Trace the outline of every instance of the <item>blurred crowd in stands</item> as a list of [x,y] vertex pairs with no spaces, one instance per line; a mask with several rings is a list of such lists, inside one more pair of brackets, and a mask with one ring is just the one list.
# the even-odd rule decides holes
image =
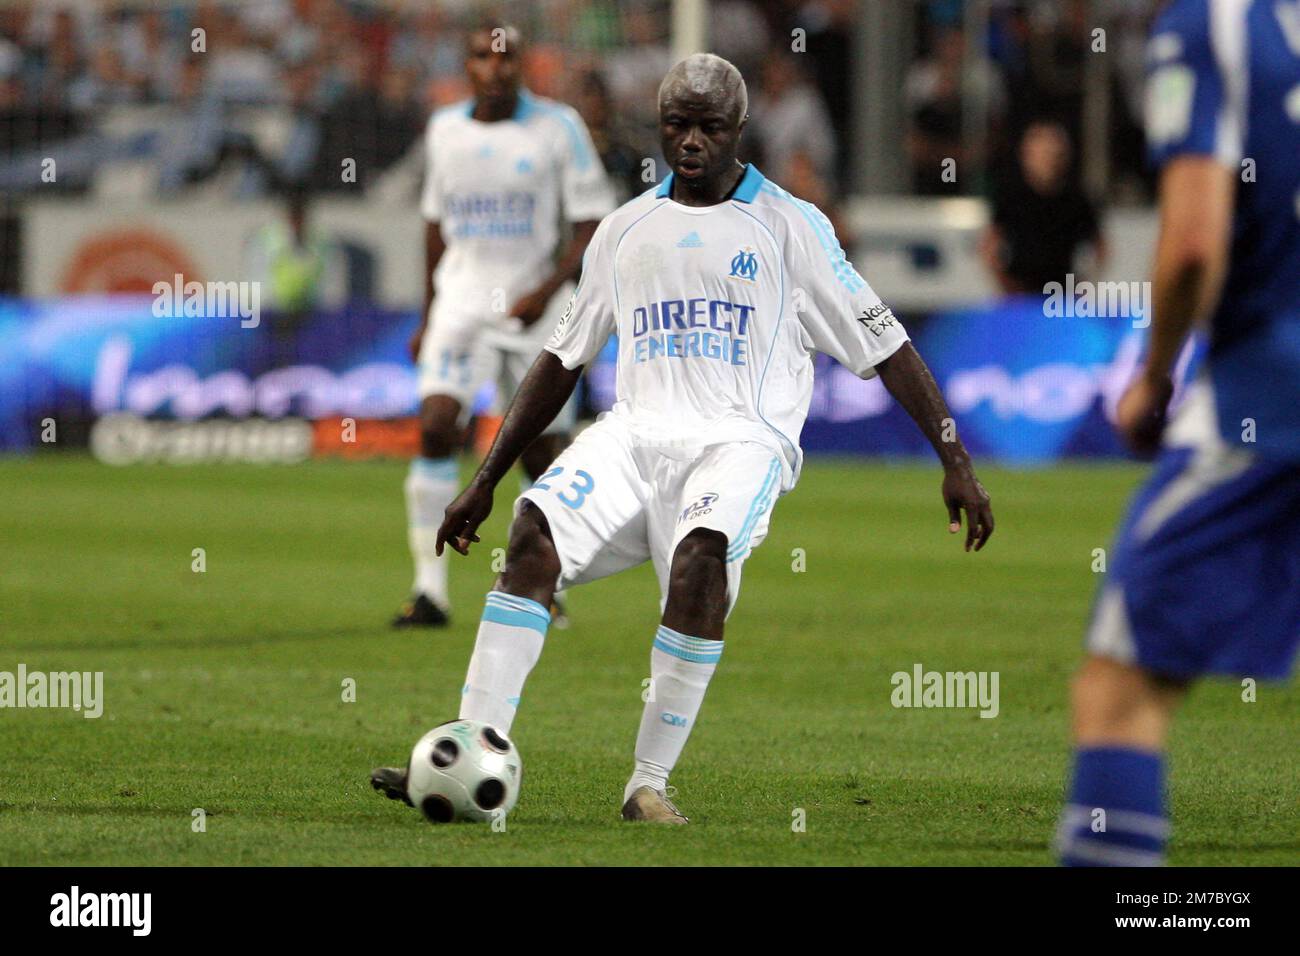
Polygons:
[[[177,0],[157,4],[125,0],[44,0],[0,8],[0,188],[20,192],[33,186],[31,158],[59,143],[61,188],[148,197],[205,189],[224,198],[254,197],[294,188],[328,193],[380,188],[407,195],[419,173],[418,141],[430,110],[465,96],[461,62],[463,30],[483,9],[475,0]],[[1141,53],[1151,0],[991,0],[987,41],[973,49],[963,32],[961,0],[916,0],[915,60],[898,82],[907,114],[898,147],[906,151],[912,191],[922,195],[994,193],[1000,158],[1015,162],[1020,135],[1032,122],[1050,118],[1064,132],[1071,155],[1076,157],[1083,112],[1084,71],[1099,7],[1105,9],[1112,63],[1109,120],[1113,182],[1123,194],[1145,195],[1140,153]],[[856,0],[712,0],[712,49],[736,63],[751,81],[751,120],[746,137],[749,152],[768,175],[814,201],[828,202],[847,185],[851,145]],[[653,112],[656,86],[671,61],[668,0],[537,0],[492,4],[521,24],[530,40],[526,74],[533,90],[574,103],[586,118],[608,167],[626,196],[646,188],[643,157],[658,158]],[[983,104],[980,136],[972,138],[965,110],[972,94]],[[944,157],[981,174],[949,181],[940,176]],[[792,30],[802,29],[805,53],[792,52]],[[355,181],[340,172],[345,159],[355,160]]]
[[[991,2],[985,43],[972,45],[963,31],[961,0],[931,0],[925,4],[918,55],[902,84],[908,120],[907,147],[911,163],[913,192],[924,195],[967,194],[994,190],[1002,161],[1016,163],[1021,136],[1035,123],[1053,122],[1067,135],[1074,154],[1083,134],[1088,67],[1104,58],[1107,77],[1102,91],[1111,195],[1123,199],[1148,199],[1150,186],[1141,150],[1145,39],[1158,4],[1149,0],[1008,0]],[[941,157],[953,157],[985,171],[981,188],[942,179]],[[972,92],[984,106],[980,137],[966,136],[962,91]]]
[[[463,97],[462,36],[482,8],[471,1],[386,3],[375,0],[255,0],[161,4],[46,0],[0,9],[0,188],[18,191],[36,186],[30,159],[57,142],[62,165],[58,181],[64,189],[161,195],[203,187],[223,197],[250,198],[287,188],[347,192],[369,188],[405,160],[418,177],[418,140],[430,110]],[[655,89],[671,61],[668,4],[657,0],[543,0],[494,5],[522,24],[529,39],[527,82],[537,92],[572,102],[583,112],[607,164],[627,196],[646,188],[642,157],[658,157],[653,117]],[[825,185],[838,179],[844,167],[841,130],[848,126],[844,79],[848,72],[853,0],[822,0],[798,4],[714,0],[714,48],[754,78],[751,142],[773,175]],[[817,54],[805,71],[782,38],[801,24]],[[355,160],[355,179],[341,174],[344,159]],[[393,191],[408,189],[410,176],[397,175]]]

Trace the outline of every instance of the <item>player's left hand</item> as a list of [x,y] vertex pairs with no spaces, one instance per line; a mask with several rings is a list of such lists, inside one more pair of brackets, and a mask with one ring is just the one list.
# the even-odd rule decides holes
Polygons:
[[994,520],[989,496],[969,465],[966,464],[946,469],[942,487],[942,495],[949,514],[949,533],[956,533],[960,530],[963,510],[966,516],[967,532],[965,544],[965,551],[980,551],[994,531]]
[[1172,380],[1167,376],[1154,376],[1142,373],[1132,382],[1121,397],[1116,409],[1116,426],[1126,445],[1140,457],[1151,457],[1157,452],[1167,420],[1168,404],[1172,397],[1174,388]]
[[512,307],[510,315],[519,319],[525,327],[530,327],[540,319],[545,311],[551,297],[550,291],[544,288],[540,288],[521,297]]

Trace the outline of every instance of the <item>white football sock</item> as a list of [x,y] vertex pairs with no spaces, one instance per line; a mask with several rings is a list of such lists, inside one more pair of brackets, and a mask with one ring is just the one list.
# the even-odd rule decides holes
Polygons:
[[408,539],[416,571],[412,590],[416,595],[423,594],[444,610],[450,606],[447,579],[447,553],[440,557],[436,554],[436,537],[447,507],[455,497],[458,485],[458,467],[455,457],[432,459],[420,457],[412,460],[410,470],[404,484],[408,517]]
[[723,642],[687,636],[660,625],[652,647],[650,698],[646,701],[635,750],[635,769],[625,788],[624,801],[640,786],[647,785],[656,790],[663,790],[688,738],[723,649]]
[[459,718],[485,722],[508,734],[516,712],[526,678],[540,657],[550,616],[548,610],[533,600],[496,591],[489,591],[464,686]]

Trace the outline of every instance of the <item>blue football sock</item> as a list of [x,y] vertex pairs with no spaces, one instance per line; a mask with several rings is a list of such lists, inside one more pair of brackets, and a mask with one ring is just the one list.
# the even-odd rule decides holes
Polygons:
[[1069,866],[1153,866],[1162,864],[1169,826],[1164,805],[1164,768],[1162,755],[1123,747],[1095,747],[1077,749],[1070,797],[1061,819],[1056,846],[1062,864]]

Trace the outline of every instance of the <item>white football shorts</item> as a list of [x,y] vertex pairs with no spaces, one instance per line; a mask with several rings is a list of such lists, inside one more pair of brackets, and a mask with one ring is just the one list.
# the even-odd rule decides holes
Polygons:
[[[496,386],[495,413],[504,413],[527,372],[540,353],[564,310],[572,291],[571,282],[552,297],[542,317],[531,327],[523,328],[516,319],[485,318],[480,314],[458,310],[455,305],[435,300],[428,330],[422,341],[418,361],[418,394],[420,401],[432,395],[444,395],[455,399],[461,406],[460,420],[462,424],[469,418],[475,398],[486,383],[492,380]],[[576,421],[577,402],[576,390],[552,423],[544,430],[544,434],[571,432]]]
[[772,449],[758,442],[729,442],[689,451],[635,445],[626,424],[608,412],[579,436],[514,504],[515,516],[527,500],[538,506],[546,517],[562,565],[557,589],[589,582],[652,560],[659,580],[661,611],[666,601],[671,559],[680,541],[695,529],[706,527],[727,537],[728,615],[737,602],[743,562],[766,536],[770,515],[783,486],[782,461]]

